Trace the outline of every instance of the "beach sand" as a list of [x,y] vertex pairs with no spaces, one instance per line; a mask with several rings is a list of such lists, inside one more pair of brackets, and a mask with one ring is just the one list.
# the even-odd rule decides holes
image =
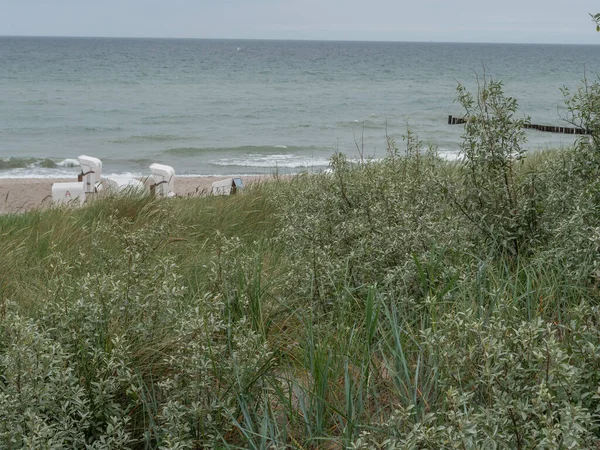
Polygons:
[[[23,178],[17,179],[7,178],[5,179],[0,179],[0,214],[5,214],[18,213],[32,210],[38,208],[46,208],[52,206],[51,190],[52,184],[56,182],[72,182],[76,179],[53,179]],[[176,177],[175,182],[175,188],[177,195],[185,197],[207,195],[210,193],[212,182],[225,179],[228,177]],[[245,176],[240,178],[246,186],[255,182],[269,180],[271,176]]]

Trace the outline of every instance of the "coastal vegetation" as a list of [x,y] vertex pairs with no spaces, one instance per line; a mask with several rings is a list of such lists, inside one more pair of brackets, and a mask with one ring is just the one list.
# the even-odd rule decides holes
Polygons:
[[306,174],[253,186],[240,196],[158,200],[132,197],[103,199],[80,209],[54,209],[0,217],[0,448],[120,448],[185,449],[216,448],[285,449],[593,448],[600,440],[600,205],[599,88],[597,82],[565,95],[570,119],[590,131],[572,148],[527,154],[523,149],[525,119],[518,116],[516,100],[504,94],[502,83],[483,78],[474,94],[459,85],[458,98],[467,115],[461,161],[449,162],[438,157],[434,148],[426,148],[409,129],[401,143],[389,138],[387,156],[380,162],[362,158],[357,165],[338,153],[331,158],[331,174]]

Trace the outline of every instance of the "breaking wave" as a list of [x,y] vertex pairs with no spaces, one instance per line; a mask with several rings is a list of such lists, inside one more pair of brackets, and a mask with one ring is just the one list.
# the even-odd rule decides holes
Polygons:
[[62,159],[46,158],[24,157],[5,157],[0,159],[0,178],[52,178],[71,177],[78,172],[74,169],[79,167],[79,162],[75,159]]
[[181,157],[186,157],[211,153],[218,155],[229,155],[233,154],[243,156],[244,154],[251,155],[279,154],[284,150],[290,154],[299,153],[309,155],[314,152],[327,152],[330,150],[322,148],[310,146],[306,147],[279,145],[273,146],[251,146],[229,147],[183,147],[167,149],[162,152],[167,155]]
[[212,166],[229,167],[260,168],[277,168],[300,169],[307,169],[321,167],[327,167],[330,159],[321,157],[311,158],[299,155],[281,154],[272,154],[268,155],[262,154],[256,154],[251,157],[241,158],[221,158],[210,162]]

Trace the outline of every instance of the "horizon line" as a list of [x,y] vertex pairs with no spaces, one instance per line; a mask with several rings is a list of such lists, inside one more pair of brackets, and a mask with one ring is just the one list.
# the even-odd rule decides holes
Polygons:
[[248,41],[268,41],[291,42],[343,42],[366,43],[415,43],[438,44],[494,44],[517,45],[536,45],[595,46],[600,45],[600,43],[575,43],[553,42],[517,42],[495,41],[462,41],[412,40],[354,39],[332,39],[324,38],[320,39],[310,38],[238,38],[216,37],[176,37],[154,36],[114,36],[50,35],[0,35],[0,38],[49,38],[72,39],[96,39],[149,40],[153,39],[170,40],[193,40]]

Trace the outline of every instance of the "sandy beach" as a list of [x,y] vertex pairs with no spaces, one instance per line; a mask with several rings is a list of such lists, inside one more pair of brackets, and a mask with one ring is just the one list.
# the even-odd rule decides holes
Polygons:
[[[5,214],[18,213],[32,210],[38,208],[46,208],[52,206],[51,190],[52,184],[56,182],[71,182],[77,180],[71,179],[27,178],[14,179],[10,178],[0,179],[0,214]],[[219,177],[209,176],[203,177],[200,176],[196,177],[176,177],[175,184],[175,189],[178,196],[188,197],[193,196],[206,195],[210,192],[211,186],[214,181],[225,179],[226,177]],[[262,180],[267,180],[271,176],[245,176],[241,179],[246,186],[252,183]]]

